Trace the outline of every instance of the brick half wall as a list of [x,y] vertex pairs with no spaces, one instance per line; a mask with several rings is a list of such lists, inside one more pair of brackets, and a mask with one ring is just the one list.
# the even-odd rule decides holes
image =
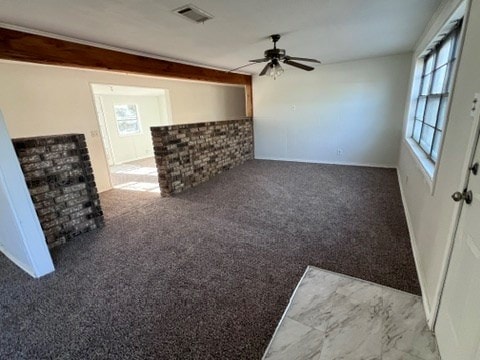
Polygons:
[[80,234],[103,226],[104,221],[87,147],[84,134],[70,134],[16,139],[12,140],[24,174],[27,185],[48,244],[50,248],[60,245]]
[[244,119],[214,122],[153,127],[151,129],[160,187],[162,196],[167,196],[177,193],[206,181],[215,175],[243,163],[248,160],[253,159],[253,121],[250,117]]

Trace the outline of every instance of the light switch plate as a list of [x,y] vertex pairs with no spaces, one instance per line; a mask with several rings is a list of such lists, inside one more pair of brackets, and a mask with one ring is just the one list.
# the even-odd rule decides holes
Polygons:
[[476,93],[472,102],[472,105],[470,113],[471,117],[476,118],[480,115],[480,93]]

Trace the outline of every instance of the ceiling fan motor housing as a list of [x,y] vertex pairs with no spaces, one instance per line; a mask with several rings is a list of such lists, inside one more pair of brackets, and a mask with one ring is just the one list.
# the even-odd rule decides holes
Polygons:
[[286,55],[286,51],[283,49],[278,49],[274,48],[276,49],[270,49],[265,51],[264,54],[265,58],[270,59],[277,59],[282,60]]

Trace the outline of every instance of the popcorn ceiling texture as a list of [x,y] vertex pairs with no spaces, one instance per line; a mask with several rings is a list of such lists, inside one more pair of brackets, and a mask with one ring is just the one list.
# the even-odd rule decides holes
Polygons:
[[104,225],[103,215],[85,140],[84,134],[72,134],[27,138],[13,139],[13,143],[23,171],[27,185],[48,244],[50,248],[57,246],[82,233],[96,229]]
[[251,118],[237,120],[156,127],[151,128],[155,156],[161,192],[161,196],[167,196],[195,186],[206,181],[215,175],[220,173],[253,158],[253,122]]

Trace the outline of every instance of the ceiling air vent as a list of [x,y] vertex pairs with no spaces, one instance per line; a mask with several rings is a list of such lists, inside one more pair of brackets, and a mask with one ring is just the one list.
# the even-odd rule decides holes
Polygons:
[[204,23],[204,22],[213,18],[213,16],[205,11],[204,11],[193,5],[189,4],[173,10],[173,12],[187,19],[196,23]]

